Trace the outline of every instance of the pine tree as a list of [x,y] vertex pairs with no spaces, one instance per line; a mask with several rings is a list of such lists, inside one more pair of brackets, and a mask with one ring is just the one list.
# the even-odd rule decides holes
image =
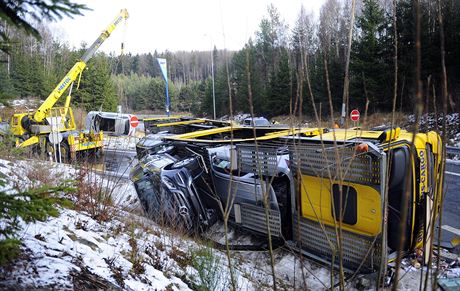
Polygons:
[[351,85],[350,106],[354,107],[357,106],[364,111],[365,100],[368,99],[372,111],[391,108],[391,90],[387,90],[392,87],[391,74],[391,63],[386,57],[386,50],[389,44],[386,39],[388,24],[383,12],[376,0],[364,0],[362,15],[357,18],[357,29],[359,37],[352,46],[352,50],[350,66],[353,74]]
[[[38,39],[41,38],[39,31],[31,23],[31,19],[42,21],[45,20],[53,21],[60,19],[64,16],[82,15],[82,10],[89,9],[83,4],[73,3],[67,0],[54,0],[51,2],[43,0],[29,1],[4,0],[0,2],[0,19],[4,20],[7,24],[20,29]],[[10,43],[11,40],[5,32],[5,26],[0,26],[0,43]],[[0,50],[10,54],[12,50],[10,45],[0,45]]]
[[235,87],[235,95],[236,105],[235,112],[250,112],[249,95],[248,76],[248,72],[251,76],[252,74],[251,68],[255,67],[251,57],[252,53],[252,46],[246,45],[245,48],[237,52],[234,56],[232,61],[234,69],[234,73],[232,81]]
[[88,64],[88,69],[84,71],[79,89],[73,94],[75,102],[80,103],[89,111],[94,110],[115,111],[118,103],[118,98],[115,93],[115,88],[110,77],[108,59],[103,55],[96,55]]
[[283,50],[279,62],[277,71],[273,73],[270,84],[270,94],[268,97],[265,108],[265,113],[268,117],[272,117],[278,115],[287,115],[291,113],[290,108],[293,103],[290,97],[292,96],[291,87],[291,82],[289,62],[287,52],[286,50]]
[[[59,213],[54,204],[64,205],[68,207],[71,202],[62,198],[57,198],[55,194],[63,191],[72,193],[75,189],[64,184],[56,187],[45,186],[13,194],[0,191],[0,221],[2,222],[0,225],[0,266],[5,264],[19,255],[21,242],[17,232],[21,229],[20,218],[26,223],[38,221],[43,221],[50,216],[58,216]],[[0,187],[2,189],[6,182],[0,178]]]

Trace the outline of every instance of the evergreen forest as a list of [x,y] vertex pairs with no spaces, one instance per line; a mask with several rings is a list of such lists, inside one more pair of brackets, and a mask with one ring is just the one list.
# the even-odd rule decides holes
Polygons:
[[[351,49],[348,53],[348,37],[351,23],[352,1],[326,0],[318,15],[314,15],[304,7],[300,7],[294,26],[290,28],[275,6],[270,5],[256,32],[239,51],[231,51],[216,47],[211,51],[171,51],[157,52],[154,47],[149,54],[106,54],[99,51],[88,63],[88,67],[82,76],[78,89],[73,88],[73,106],[91,110],[113,111],[121,104],[124,112],[164,112],[165,86],[156,57],[167,58],[172,110],[211,117],[213,113],[212,90],[212,69],[214,69],[215,94],[217,117],[253,110],[256,115],[269,117],[292,114],[313,115],[313,105],[323,104],[320,114],[328,116],[331,109],[338,113],[346,96],[350,108],[357,108],[368,113],[392,111],[393,95],[397,91],[396,111],[412,112],[415,101],[416,84],[415,67],[416,25],[415,0],[356,0],[355,15],[353,23]],[[39,39],[2,22],[0,32],[9,37],[8,49],[0,50],[0,103],[6,104],[7,100],[33,97],[44,99],[85,51],[87,44],[75,49],[55,37],[46,23],[38,25]],[[460,75],[460,0],[444,0],[440,1],[420,0],[421,76],[425,111],[433,111],[441,104],[442,56],[444,52],[448,81],[448,111],[459,111]],[[395,55],[397,59],[398,75],[395,89]],[[348,70],[349,85],[343,81]],[[440,26],[439,14],[444,18]],[[328,106],[332,100],[333,108]]]

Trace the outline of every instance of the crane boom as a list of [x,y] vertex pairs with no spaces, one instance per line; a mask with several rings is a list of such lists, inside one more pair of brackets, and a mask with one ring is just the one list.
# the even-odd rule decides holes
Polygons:
[[120,22],[124,19],[126,20],[129,16],[126,9],[122,9],[116,17],[104,31],[100,35],[95,41],[87,50],[82,57],[69,71],[54,89],[47,98],[37,110],[34,115],[33,118],[35,122],[42,122],[46,118],[49,111],[59,99],[71,84],[74,82],[87,66],[86,64],[89,59],[91,59],[94,54],[97,50],[102,44],[110,35]]

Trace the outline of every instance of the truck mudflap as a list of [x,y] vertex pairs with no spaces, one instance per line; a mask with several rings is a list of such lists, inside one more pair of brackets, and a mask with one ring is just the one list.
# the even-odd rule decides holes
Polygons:
[[296,173],[296,188],[298,192],[295,211],[293,217],[293,242],[307,254],[319,260],[329,263],[333,262],[337,264],[341,255],[343,267],[352,271],[370,272],[383,268],[382,261],[386,267],[387,258],[387,214],[386,210],[387,200],[385,196],[386,166],[385,152],[368,142],[368,152],[356,152],[357,143],[351,142],[340,144],[335,148],[332,143],[321,146],[303,141],[290,149],[291,170]]

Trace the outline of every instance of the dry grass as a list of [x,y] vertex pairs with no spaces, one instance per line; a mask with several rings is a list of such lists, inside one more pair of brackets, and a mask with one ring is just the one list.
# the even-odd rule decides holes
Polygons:
[[[300,123],[302,126],[313,127],[331,127],[330,117],[323,117],[320,124],[315,120],[313,116],[307,115],[302,118],[302,121],[298,116],[292,115],[285,115],[272,118],[272,120],[282,124],[298,126]],[[366,117],[362,112],[360,122],[355,124],[363,129],[369,129],[374,127],[383,125],[390,126],[392,118],[392,112],[384,113],[377,112]],[[403,126],[407,124],[407,114],[400,112],[395,112],[395,117],[394,126]],[[340,115],[337,111],[334,116],[336,117],[338,123]],[[350,127],[354,126],[353,122],[349,121],[348,125]]]
[[25,175],[31,182],[32,180],[32,188],[34,188],[39,187],[43,185],[47,185],[54,186],[58,184],[58,177],[56,176],[51,175],[50,171],[49,170],[49,164],[37,161],[33,161],[30,166],[26,171]]
[[[138,111],[132,112],[133,114],[140,115],[166,115],[165,111],[161,110],[140,110]],[[191,116],[191,113],[189,112],[183,112],[177,111],[179,112],[173,111],[175,112],[170,112],[170,115],[190,116]]]
[[15,112],[16,110],[14,108],[10,107],[7,107],[0,109],[0,117],[1,121],[5,122],[9,122],[10,120],[10,119]]
[[176,261],[177,265],[183,269],[192,264],[192,259],[190,255],[175,246],[172,246],[171,250],[169,253],[169,257],[175,261]]

